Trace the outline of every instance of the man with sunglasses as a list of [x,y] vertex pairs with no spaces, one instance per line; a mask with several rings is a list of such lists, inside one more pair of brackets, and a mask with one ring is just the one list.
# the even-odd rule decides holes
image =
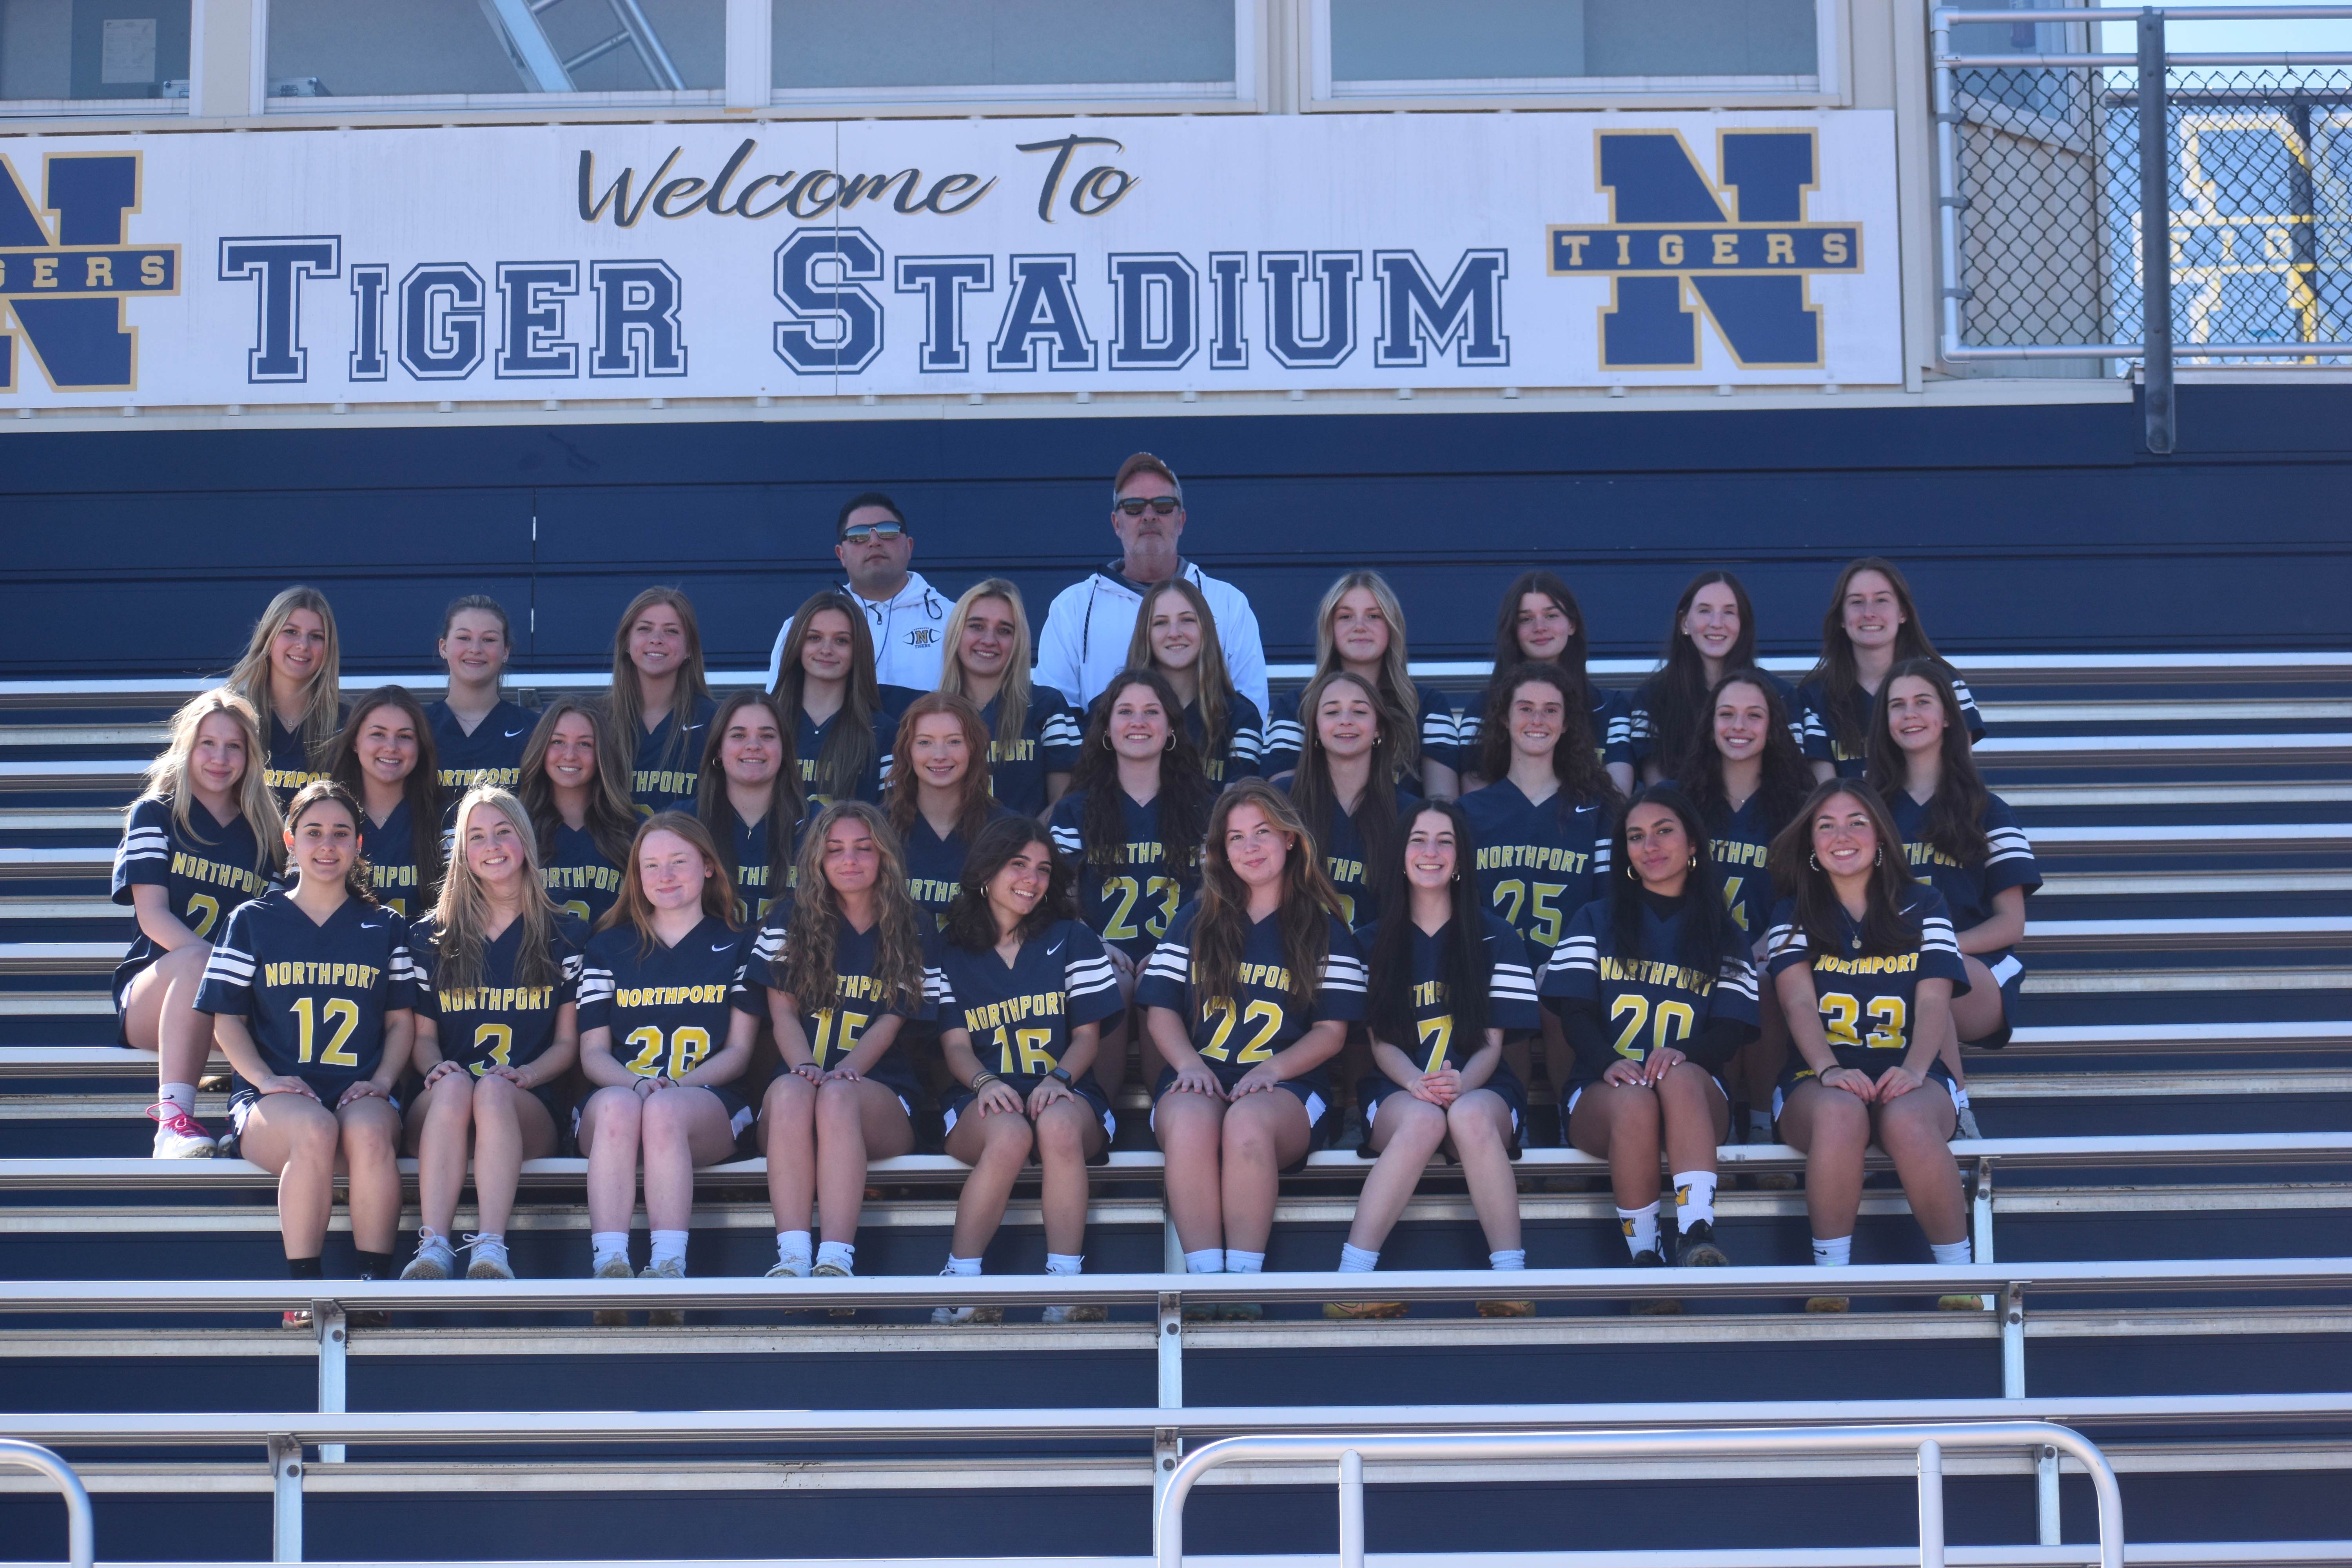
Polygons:
[[1039,637],[1035,679],[1061,690],[1082,710],[1122,670],[1144,592],[1151,585],[1180,574],[1199,586],[1216,620],[1219,641],[1234,687],[1267,711],[1265,661],[1256,616],[1242,590],[1207,574],[1182,557],[1178,547],[1186,520],[1181,485],[1170,468],[1150,453],[1138,452],[1122,463],[1115,480],[1111,525],[1123,547],[1123,557],[1062,592],[1054,599]]
[[[913,542],[903,513],[886,494],[866,491],[850,499],[837,516],[835,554],[848,578],[843,589],[866,610],[876,652],[877,682],[913,693],[935,689],[942,671],[945,626],[954,602],[936,593],[920,574],[909,570]],[[777,637],[768,668],[768,688],[774,689],[792,624],[788,618]]]

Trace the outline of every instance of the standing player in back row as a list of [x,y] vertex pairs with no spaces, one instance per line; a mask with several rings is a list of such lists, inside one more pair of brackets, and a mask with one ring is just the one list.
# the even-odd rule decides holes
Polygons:
[[247,648],[223,684],[245,700],[261,718],[268,733],[266,782],[282,810],[298,789],[326,773],[326,763],[341,721],[339,639],[334,616],[322,593],[299,584],[276,595],[253,629]]
[[1738,578],[1727,571],[1712,570],[1700,573],[1683,591],[1674,613],[1662,668],[1643,682],[1633,696],[1629,721],[1633,756],[1641,779],[1649,784],[1675,780],[1675,771],[1706,738],[1711,718],[1708,700],[1717,682],[1732,670],[1748,670],[1769,686],[1791,721],[1791,734],[1801,749],[1806,737],[1793,687],[1775,677],[1754,668],[1757,635],[1751,601]]
[[[1457,798],[1462,761],[1454,707],[1444,693],[1412,680],[1402,610],[1391,585],[1378,573],[1360,570],[1344,574],[1328,590],[1318,614],[1316,679],[1342,669],[1368,682],[1391,717],[1395,761],[1408,793],[1433,799]],[[1272,778],[1297,767],[1306,742],[1306,710],[1297,697],[1278,698],[1268,720],[1262,765],[1265,775]]]
[[[1898,662],[1919,658],[1942,660],[1920,621],[1908,584],[1893,562],[1873,556],[1850,563],[1839,575],[1824,616],[1822,648],[1819,660],[1800,689],[1800,700],[1807,711],[1807,752],[1819,777],[1861,778],[1867,768],[1872,708],[1889,671]],[[1984,724],[1966,684],[1954,673],[1951,677],[1969,743],[1983,737]]]
[[624,613],[615,630],[612,681],[606,707],[611,733],[633,763],[631,791],[635,811],[642,818],[674,808],[691,809],[706,734],[715,704],[709,691],[698,625],[691,604],[680,589],[654,586],[639,594]]
[[[1523,663],[1549,664],[1558,669],[1574,705],[1581,711],[1596,757],[1619,795],[1629,794],[1635,780],[1628,705],[1623,692],[1597,686],[1587,674],[1587,638],[1582,610],[1565,583],[1553,572],[1533,571],[1521,574],[1507,589],[1499,606],[1495,635],[1493,670],[1485,694],[1464,710],[1458,725],[1465,763],[1473,761],[1471,749],[1481,741],[1486,713],[1506,696],[1498,689]],[[1494,782],[1491,775],[1464,781],[1465,789]]]
[[501,679],[511,652],[511,626],[502,606],[487,595],[471,595],[456,599],[446,607],[437,649],[448,673],[446,697],[426,709],[438,766],[444,823],[451,821],[457,804],[469,788],[484,784],[513,793],[520,786],[522,756],[537,716],[502,696]]
[[1201,587],[1180,577],[1153,585],[1146,592],[1129,651],[1128,668],[1152,670],[1165,679],[1182,703],[1181,719],[1212,782],[1221,786],[1261,773],[1264,710],[1235,687],[1226,668],[1214,613]]
[[1057,688],[1033,680],[1031,632],[1019,589],[1003,578],[990,578],[975,585],[958,600],[947,622],[949,651],[939,682],[940,692],[964,697],[977,707],[987,733],[990,789],[997,802],[1013,812],[1044,821],[1068,788],[1077,755],[1083,721]]

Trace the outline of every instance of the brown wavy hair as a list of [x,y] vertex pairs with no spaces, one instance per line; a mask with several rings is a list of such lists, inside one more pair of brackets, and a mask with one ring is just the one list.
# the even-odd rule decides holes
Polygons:
[[387,707],[397,709],[408,719],[417,734],[417,757],[401,789],[410,817],[412,862],[416,868],[420,898],[435,896],[444,871],[437,759],[430,719],[418,700],[401,685],[385,685],[370,691],[352,706],[333,751],[327,773],[356,800],[365,800],[364,780],[355,750],[364,721],[375,710]]
[[1553,749],[1552,764],[1562,803],[1613,802],[1619,794],[1598,756],[1591,730],[1590,712],[1570,673],[1554,662],[1524,661],[1498,673],[1489,683],[1481,724],[1478,771],[1490,781],[1500,782],[1507,777],[1514,749],[1508,726],[1509,710],[1518,689],[1528,683],[1548,685],[1559,693],[1564,708],[1562,731]]
[[1108,742],[1112,710],[1126,688],[1140,685],[1150,689],[1162,706],[1171,730],[1171,743],[1160,755],[1158,807],[1162,843],[1171,874],[1181,882],[1195,873],[1217,790],[1207,777],[1199,748],[1192,742],[1172,688],[1157,670],[1132,668],[1113,679],[1092,705],[1080,752],[1072,774],[1072,789],[1084,795],[1080,827],[1084,859],[1100,868],[1127,865],[1127,833],[1118,777],[1118,756]]
[[1769,854],[1769,871],[1780,892],[1795,897],[1794,924],[1804,932],[1812,954],[1837,953],[1843,949],[1839,921],[1843,910],[1828,872],[1818,867],[1811,845],[1812,822],[1831,800],[1842,795],[1858,802],[1868,816],[1879,847],[1869,879],[1866,910],[1859,928],[1863,954],[1895,954],[1916,945],[1919,931],[1901,914],[1910,880],[1899,836],[1884,802],[1864,780],[1832,779],[1818,784],[1799,813],[1773,839]]
[[1047,851],[1049,873],[1047,889],[1017,928],[1016,935],[1023,943],[1042,935],[1062,921],[1075,918],[1075,868],[1055,847],[1050,832],[1033,818],[1016,816],[999,818],[988,824],[971,844],[958,893],[941,925],[948,944],[974,953],[993,951],[999,941],[994,913],[988,902],[988,885],[1019,852],[1034,842]]
[[1244,778],[1218,797],[1209,826],[1203,855],[1200,910],[1190,932],[1192,975],[1197,1006],[1232,1001],[1249,925],[1247,887],[1226,860],[1223,842],[1233,813],[1244,805],[1256,807],[1276,828],[1292,838],[1283,872],[1283,890],[1276,916],[1291,996],[1305,1005],[1313,1004],[1329,949],[1329,925],[1341,910],[1338,894],[1325,872],[1315,840],[1286,796],[1262,779]]
[[[1180,574],[1147,587],[1141,598],[1127,657],[1129,668],[1158,670],[1149,635],[1153,607],[1163,594],[1173,593],[1185,599],[1199,618],[1202,641],[1195,665],[1202,732],[1200,749],[1206,757],[1220,754],[1233,735],[1232,713],[1235,691],[1223,651],[1214,614],[1199,586]],[[1171,712],[1171,720],[1180,729],[1183,723],[1181,705]]]
[[740,868],[735,862],[733,830],[727,816],[730,811],[721,747],[727,728],[741,709],[755,705],[764,708],[777,725],[781,742],[781,759],[762,822],[770,868],[782,868],[792,863],[794,832],[806,811],[796,752],[796,716],[786,714],[774,698],[761,689],[738,690],[721,702],[710,722],[701,761],[696,797],[696,814],[709,831],[730,884],[734,883]]
[[1947,722],[1939,745],[1940,774],[1937,791],[1925,806],[1920,824],[1922,840],[1962,866],[1979,865],[1990,857],[1990,844],[1982,824],[1990,797],[1974,759],[1970,739],[1948,668],[1937,658],[1904,659],[1891,668],[1874,702],[1866,780],[1890,805],[1907,785],[1907,765],[1891,736],[1888,705],[1892,685],[1900,678],[1917,678],[1928,683],[1937,695]]
[[919,784],[910,762],[917,724],[921,718],[945,714],[956,720],[965,742],[969,760],[961,784],[955,833],[968,846],[972,845],[992,814],[990,739],[977,707],[965,697],[937,689],[915,699],[901,716],[893,747],[892,776],[887,786],[887,812],[892,829],[903,845],[919,814]]
[[1875,556],[1856,559],[1846,565],[1836,579],[1824,616],[1822,653],[1806,679],[1822,693],[1824,715],[1836,740],[1848,756],[1868,754],[1868,716],[1862,711],[1856,661],[1843,623],[1843,604],[1853,578],[1866,570],[1880,573],[1890,584],[1904,620],[1895,632],[1895,660],[1897,664],[1918,658],[1941,658],[1921,624],[1908,582],[1894,562]]
[[1726,689],[1736,683],[1752,685],[1763,695],[1769,730],[1762,751],[1756,797],[1764,816],[1776,832],[1799,812],[1815,783],[1809,766],[1788,727],[1788,713],[1778,689],[1761,671],[1752,668],[1732,668],[1706,691],[1703,705],[1704,726],[1694,734],[1673,775],[1706,820],[1731,814],[1724,785],[1722,760],[1715,742],[1712,715]]
[[1402,717],[1369,681],[1346,669],[1335,668],[1315,677],[1302,694],[1297,712],[1303,731],[1299,761],[1289,785],[1289,797],[1316,845],[1328,845],[1334,815],[1341,810],[1328,773],[1328,763],[1317,717],[1321,699],[1335,686],[1349,684],[1363,693],[1374,710],[1376,728],[1370,751],[1368,784],[1352,815],[1368,867],[1383,866],[1401,837],[1397,799],[1396,734]]
[[654,908],[643,891],[636,854],[646,840],[656,832],[669,832],[685,840],[699,853],[705,862],[706,877],[701,894],[701,908],[706,918],[718,918],[730,929],[737,929],[735,888],[708,829],[695,816],[674,809],[656,813],[641,823],[625,858],[620,864],[623,874],[618,899],[598,923],[597,930],[614,929],[625,923],[634,926],[640,938],[640,952],[650,952],[658,941],[654,925]]
[[568,714],[576,714],[588,721],[596,742],[596,769],[590,785],[583,825],[599,850],[617,868],[625,868],[641,819],[635,813],[631,786],[632,759],[614,740],[607,714],[600,705],[574,695],[555,698],[540,716],[523,751],[517,793],[536,827],[539,857],[543,863],[553,855],[556,832],[562,823],[544,766],[556,722]]
[[804,837],[796,865],[797,880],[784,936],[782,988],[810,1012],[834,1005],[836,991],[835,950],[843,916],[839,900],[823,870],[825,838],[840,822],[853,817],[868,828],[880,854],[876,889],[876,982],[897,1006],[918,1007],[924,994],[924,948],[918,914],[908,890],[904,856],[882,812],[865,802],[851,799],[833,801],[820,812]]

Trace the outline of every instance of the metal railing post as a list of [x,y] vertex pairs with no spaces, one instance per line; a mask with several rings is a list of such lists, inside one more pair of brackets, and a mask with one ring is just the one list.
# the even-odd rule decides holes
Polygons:
[[2040,1544],[2053,1546],[2063,1544],[2063,1523],[2059,1481],[2060,1474],[2058,1453],[2055,1447],[2044,1445],[2036,1455],[2036,1491],[2038,1540]]
[[2176,427],[2171,289],[2171,239],[2165,13],[2150,6],[2142,10],[2137,22],[2137,100],[2139,150],[2140,241],[2143,306],[2143,406],[2147,446],[2151,453],[2168,454],[2174,450]]
[[[1970,1225],[1972,1261],[1988,1264],[1997,1260],[1994,1246],[1993,1162],[1988,1155],[1976,1161],[1971,1201]],[[1989,1295],[1982,1298],[1982,1305],[1987,1311],[1996,1310],[1999,1304],[1996,1298]]]
[[1958,191],[1958,114],[1955,107],[1954,75],[1944,58],[1950,54],[1950,22],[1943,7],[1931,12],[1930,49],[1933,75],[1932,102],[1936,142],[1935,196],[1937,205],[1937,223],[1939,357],[1950,361],[1950,352],[1960,347],[1961,324],[1960,305],[1965,292],[1961,279],[1959,219],[1962,199]]
[[273,1562],[299,1563],[303,1561],[302,1520],[302,1446],[293,1436],[280,1434],[268,1438],[268,1454],[272,1475]]
[[[1165,1410],[1181,1410],[1183,1405],[1181,1343],[1181,1296],[1176,1291],[1163,1291],[1158,1298],[1156,1352],[1158,1380],[1157,1407]],[[1155,1504],[1164,1489],[1182,1454],[1181,1436],[1175,1426],[1158,1427],[1153,1435],[1152,1474]]]
[[2003,1385],[2002,1398],[2023,1399],[2026,1395],[2023,1283],[2012,1282],[2005,1289],[2000,1301]]
[[1940,1443],[1931,1438],[1920,1443],[1917,1451],[1918,1479],[1917,1493],[1920,1568],[1945,1568],[1945,1535],[1942,1457]]
[[1352,1447],[1340,1455],[1339,1469],[1339,1545],[1340,1568],[1364,1568],[1366,1552],[1364,1514],[1363,1463],[1360,1454]]
[[0,1439],[0,1466],[29,1469],[44,1475],[55,1484],[66,1507],[68,1518],[68,1556],[70,1568],[94,1568],[94,1513],[88,1491],[72,1468],[52,1450],[36,1444],[11,1439]]
[[[339,1414],[347,1412],[347,1381],[348,1322],[345,1311],[337,1301],[319,1300],[312,1302],[311,1311],[318,1349],[318,1411]],[[320,1445],[320,1460],[323,1463],[340,1463],[345,1461],[344,1445]]]

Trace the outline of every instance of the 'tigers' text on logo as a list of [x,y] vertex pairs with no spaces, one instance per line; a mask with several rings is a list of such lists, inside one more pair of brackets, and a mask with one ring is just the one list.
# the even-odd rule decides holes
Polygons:
[[1597,225],[1552,225],[1546,230],[1549,275],[1609,280],[1611,301],[1600,310],[1601,365],[1612,370],[1695,369],[1701,365],[1698,315],[1708,318],[1738,365],[1747,369],[1818,368],[1824,363],[1821,308],[1810,301],[1808,280],[1816,274],[1858,274],[1864,269],[1861,225],[1809,220],[1806,197],[1819,183],[1818,132],[1809,129],[1719,131],[1716,160],[1720,180],[1711,180],[1678,131],[1597,131],[1596,185],[1610,197],[1610,221]]
[[0,156],[0,328],[16,327],[0,331],[0,393],[18,386],[18,340],[52,390],[85,392],[136,390],[138,333],[125,324],[123,305],[130,300],[180,292],[180,246],[133,245],[124,239],[128,216],[140,210],[142,165],[139,153],[45,153],[41,163],[42,197],[37,204],[9,159]]

